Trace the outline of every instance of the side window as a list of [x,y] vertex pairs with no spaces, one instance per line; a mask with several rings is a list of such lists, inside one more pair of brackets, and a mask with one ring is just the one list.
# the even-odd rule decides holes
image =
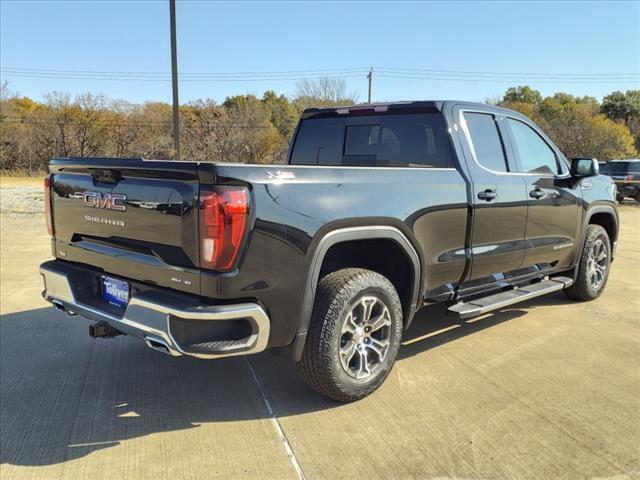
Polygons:
[[482,113],[465,112],[463,114],[470,136],[471,145],[478,163],[488,169],[497,172],[507,172],[508,170],[504,150],[498,129],[493,115]]
[[554,174],[559,173],[558,165],[555,153],[547,143],[541,138],[539,134],[529,126],[522,122],[512,118],[508,118],[508,122],[513,136],[514,143],[522,165],[523,173]]

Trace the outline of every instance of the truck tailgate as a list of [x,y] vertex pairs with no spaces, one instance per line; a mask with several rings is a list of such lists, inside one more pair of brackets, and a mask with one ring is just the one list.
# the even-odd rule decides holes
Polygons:
[[197,164],[188,162],[145,161],[137,159],[92,159],[56,159],[51,162],[51,194],[54,234],[54,253],[57,258],[92,265],[107,273],[198,294],[200,293],[200,279],[198,267],[198,239],[197,202],[199,186]]

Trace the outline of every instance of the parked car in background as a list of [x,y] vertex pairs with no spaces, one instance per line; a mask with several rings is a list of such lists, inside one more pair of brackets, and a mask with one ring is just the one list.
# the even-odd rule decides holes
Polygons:
[[617,185],[617,192],[616,197],[618,201],[622,201],[626,198],[630,197],[640,203],[640,159],[631,159],[627,160],[613,160],[606,163],[601,169],[601,173],[611,177]]

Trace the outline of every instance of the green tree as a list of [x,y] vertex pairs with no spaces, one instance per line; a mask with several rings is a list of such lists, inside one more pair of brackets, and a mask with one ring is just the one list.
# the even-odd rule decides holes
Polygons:
[[525,86],[507,90],[500,106],[518,111],[531,118],[539,124],[567,157],[593,157],[601,159],[625,158],[638,154],[629,128],[622,123],[617,123],[601,114],[599,102],[593,97],[578,97],[562,92],[543,98],[539,93]]
[[536,105],[542,101],[542,96],[540,92],[526,85],[522,86],[510,87],[505,93],[502,100],[503,103],[526,103]]
[[280,155],[283,138],[271,121],[271,114],[263,102],[253,95],[241,95],[227,98],[223,104],[231,127],[231,137],[233,141],[232,150],[233,161],[247,163],[282,163],[283,159]]
[[269,113],[271,122],[282,136],[287,139],[293,134],[299,118],[299,113],[286,96],[282,95],[278,96],[274,91],[270,90],[263,94],[262,102]]
[[611,119],[616,121],[621,120],[628,121],[633,118],[636,118],[640,116],[640,90],[628,90],[624,93],[616,91],[604,97],[602,104],[602,112]]
[[634,137],[635,141],[636,149],[640,150],[640,90],[628,90],[624,93],[616,91],[604,97],[602,105],[602,113],[614,121],[621,121],[625,123]]

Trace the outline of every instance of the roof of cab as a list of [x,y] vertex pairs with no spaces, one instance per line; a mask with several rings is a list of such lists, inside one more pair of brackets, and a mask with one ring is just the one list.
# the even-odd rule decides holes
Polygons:
[[423,111],[427,110],[434,111],[440,111],[443,105],[443,101],[402,101],[398,102],[387,102],[364,104],[324,107],[314,107],[305,109],[300,118],[305,119],[315,117],[343,115],[352,115],[381,114],[393,111]]
[[423,101],[405,101],[373,103],[341,106],[317,107],[308,108],[303,111],[301,118],[304,119],[315,117],[335,116],[338,115],[343,116],[380,114],[391,113],[410,113],[441,112],[445,104],[454,104],[474,107],[480,107],[484,109],[507,112],[512,111],[496,106],[482,103],[465,101],[439,100],[425,100]]

